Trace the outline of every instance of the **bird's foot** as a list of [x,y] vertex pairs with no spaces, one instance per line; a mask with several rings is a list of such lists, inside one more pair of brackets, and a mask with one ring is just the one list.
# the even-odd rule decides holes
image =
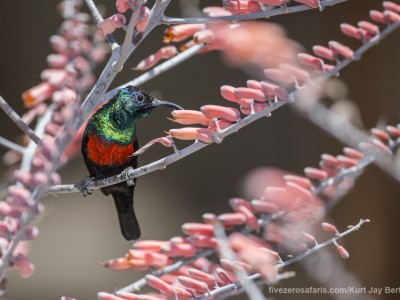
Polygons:
[[131,178],[129,174],[135,169],[131,167],[129,167],[127,168],[121,172],[121,176],[126,182],[127,186],[134,186],[135,184],[134,178]]
[[92,181],[93,183],[93,178],[89,176],[85,176],[81,181],[79,184],[79,187],[78,187],[82,195],[85,197],[92,194],[93,192],[93,187],[92,189],[89,185]]

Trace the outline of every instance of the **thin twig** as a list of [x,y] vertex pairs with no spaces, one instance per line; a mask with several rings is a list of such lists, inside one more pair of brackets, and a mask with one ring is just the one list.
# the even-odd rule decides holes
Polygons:
[[26,149],[23,147],[15,143],[4,138],[0,136],[0,145],[2,145],[7,148],[18,152],[23,154],[24,153]]
[[198,53],[204,46],[204,44],[198,44],[178,54],[172,58],[164,62],[148,71],[135,79],[124,84],[110,91],[105,94],[103,100],[105,101],[112,98],[117,94],[120,89],[130,85],[137,87],[158,76],[190,58]]
[[33,141],[37,144],[41,144],[41,139],[36,135],[32,129],[28,126],[26,124],[20,117],[8,104],[2,96],[0,96],[0,106],[16,125]]
[[118,60],[113,64],[113,69],[117,72],[121,71],[126,60],[129,55],[129,50],[132,43],[132,40],[137,20],[138,20],[141,8],[144,3],[144,0],[132,0],[133,4],[131,17],[129,23],[127,33],[126,33],[124,41],[120,49],[120,52]]
[[[104,20],[99,11],[93,0],[85,0],[86,3],[88,7],[91,12],[97,23],[97,25]],[[110,34],[105,36],[112,49],[118,46],[118,44],[112,34]]]
[[[252,13],[237,15],[226,16],[216,17],[204,17],[188,18],[184,18],[164,17],[163,22],[169,25],[182,24],[194,24],[203,23],[228,22],[236,21],[251,20],[263,18],[268,18],[273,16],[293,13],[305,11],[315,9],[306,5],[295,5],[297,6],[285,7],[279,7],[268,10]],[[349,0],[326,0],[320,2],[321,6],[320,11],[326,7],[335,5]]]

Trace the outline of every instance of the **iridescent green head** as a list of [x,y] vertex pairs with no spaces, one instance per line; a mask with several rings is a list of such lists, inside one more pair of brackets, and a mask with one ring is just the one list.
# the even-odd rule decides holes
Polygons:
[[128,86],[121,89],[115,97],[115,101],[110,101],[114,108],[110,116],[110,120],[115,123],[119,126],[137,121],[139,119],[143,118],[148,117],[155,108],[159,106],[163,106],[170,107],[176,109],[182,109],[181,107],[173,103],[164,101],[160,101],[155,99],[144,91],[132,86]]
[[169,107],[178,110],[183,109],[179,106],[170,102],[156,100],[149,94],[133,86],[128,86],[119,90],[117,95],[116,95],[106,104],[100,109],[96,113],[89,122],[94,125],[98,132],[107,138],[124,142],[129,142],[135,137],[135,122],[142,118],[148,117],[155,108],[161,106]]

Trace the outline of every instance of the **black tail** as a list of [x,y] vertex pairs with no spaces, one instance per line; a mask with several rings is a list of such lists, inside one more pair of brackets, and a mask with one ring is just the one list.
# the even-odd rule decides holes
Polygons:
[[141,234],[140,226],[136,217],[133,204],[133,199],[134,187],[127,187],[125,184],[124,188],[119,191],[112,191],[111,193],[114,199],[118,215],[121,230],[122,234],[126,240],[135,240],[139,238]]

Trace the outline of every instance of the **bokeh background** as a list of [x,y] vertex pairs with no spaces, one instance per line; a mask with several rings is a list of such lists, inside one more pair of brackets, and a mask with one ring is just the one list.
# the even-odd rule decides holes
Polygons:
[[[273,114],[272,118],[265,118],[226,139],[222,144],[213,145],[163,170],[138,179],[135,200],[144,239],[166,239],[179,234],[181,224],[188,221],[200,221],[204,212],[220,213],[229,210],[227,200],[234,196],[246,196],[242,186],[243,178],[254,168],[268,166],[285,169],[299,174],[305,166],[316,166],[321,153],[338,154],[343,145],[311,124],[288,107],[284,107]],[[59,299],[63,294],[82,299],[93,299],[100,290],[111,291],[116,287],[125,286],[143,274],[135,271],[115,272],[102,268],[97,262],[124,255],[131,244],[122,239],[118,227],[113,201],[97,191],[91,196],[85,198],[78,194],[63,195],[58,197],[49,196],[44,199],[45,213],[35,222],[41,233],[31,245],[30,257],[36,265],[36,273],[30,279],[21,279],[14,270],[8,274],[9,282],[5,299]],[[355,187],[331,213],[329,217],[342,229],[362,218],[369,218],[373,221],[360,231],[346,238],[344,244],[352,256],[344,264],[367,287],[399,287],[398,271],[400,267],[398,235],[400,199],[400,185],[373,165],[360,178]],[[24,111],[20,94],[40,81],[40,73],[46,66],[46,57],[51,51],[48,40],[62,20],[55,11],[56,0],[1,0],[0,5],[0,93],[21,115]],[[399,61],[400,31],[395,33],[364,55],[361,61],[352,64],[342,72],[341,78],[348,88],[348,96],[359,106],[363,122],[368,129],[382,120],[393,125],[398,122],[400,108]],[[206,103],[224,104],[218,92],[221,85],[243,86],[249,76],[225,64],[218,53],[209,53],[201,56],[197,56],[146,84],[144,89],[167,100],[174,101],[189,109],[195,109]],[[315,11],[275,17],[270,20],[285,27],[289,36],[300,43],[309,51],[314,44],[325,44],[330,40],[351,41],[340,33],[339,26],[341,22],[354,23],[367,18],[369,9],[381,9],[381,0],[352,0],[321,12]],[[142,143],[159,136],[172,125],[166,118],[168,112],[160,110],[139,124],[139,136]],[[158,29],[146,40],[125,66],[133,66],[148,54],[154,52],[161,44],[162,29]],[[61,171],[64,183],[79,182],[87,173],[82,158],[78,157]],[[280,286],[321,286],[297,265],[290,270],[297,270],[297,277],[284,282]],[[0,113],[0,135],[15,140],[20,132],[4,113]],[[171,152],[157,145],[141,157],[141,165]],[[328,295],[273,295],[278,299],[333,299]],[[121,84],[135,77],[136,73],[126,68],[117,78],[113,86]],[[179,14],[179,1],[174,0],[168,12],[171,16]],[[109,15],[114,13],[113,1],[96,1],[108,8]],[[377,299],[400,299],[398,295],[379,295]],[[6,167],[1,163],[0,168],[3,182],[7,179]],[[201,5],[214,5],[218,1],[204,0]],[[356,299],[364,299],[363,295],[355,295]],[[6,151],[0,148],[0,155]]]

